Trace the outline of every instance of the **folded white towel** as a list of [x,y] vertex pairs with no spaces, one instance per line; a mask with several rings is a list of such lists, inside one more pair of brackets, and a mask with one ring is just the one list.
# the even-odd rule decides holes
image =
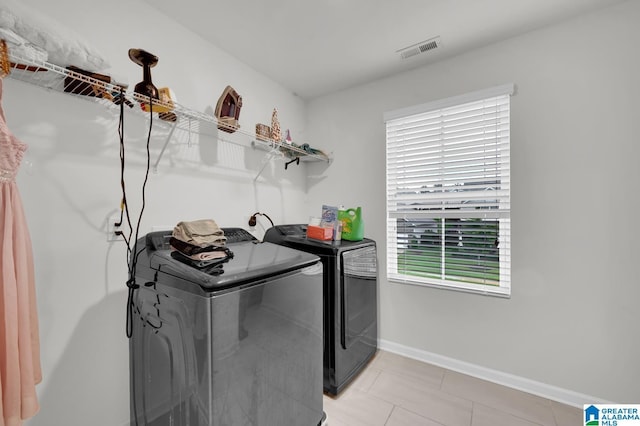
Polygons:
[[17,34],[11,30],[3,28],[0,28],[0,39],[4,39],[7,43],[9,51],[10,58],[16,57],[31,63],[36,63],[48,61],[48,53],[40,47],[35,45]]
[[0,27],[12,31],[35,45],[40,47],[48,53],[48,62],[64,67],[72,65],[91,71],[100,71],[110,67],[108,61],[93,47],[84,42],[80,36],[51,18],[42,14],[37,10],[13,0],[3,0],[0,6]]

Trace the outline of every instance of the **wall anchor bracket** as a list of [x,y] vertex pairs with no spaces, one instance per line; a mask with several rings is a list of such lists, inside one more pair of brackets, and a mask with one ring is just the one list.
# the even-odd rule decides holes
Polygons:
[[295,162],[297,166],[298,165],[300,164],[300,157],[296,157],[296,158],[287,162],[286,161],[284,167],[286,171],[288,167],[288,166],[293,163]]

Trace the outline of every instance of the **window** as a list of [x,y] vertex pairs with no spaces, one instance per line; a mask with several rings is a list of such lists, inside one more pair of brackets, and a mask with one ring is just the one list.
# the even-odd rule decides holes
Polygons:
[[426,104],[385,113],[387,148],[387,268],[389,280],[456,289],[466,291],[506,296],[510,296],[510,97],[515,86],[507,85]]

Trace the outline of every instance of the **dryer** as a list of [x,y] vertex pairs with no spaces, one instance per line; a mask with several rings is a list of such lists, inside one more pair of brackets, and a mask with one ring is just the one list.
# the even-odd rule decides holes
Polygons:
[[326,393],[337,396],[343,388],[353,380],[375,354],[378,347],[377,340],[378,336],[377,315],[378,310],[377,291],[378,276],[376,242],[370,239],[354,242],[344,240],[340,241],[323,241],[306,238],[306,225],[300,224],[274,226],[266,231],[264,241],[270,242],[314,254],[320,257],[323,269],[323,388]]

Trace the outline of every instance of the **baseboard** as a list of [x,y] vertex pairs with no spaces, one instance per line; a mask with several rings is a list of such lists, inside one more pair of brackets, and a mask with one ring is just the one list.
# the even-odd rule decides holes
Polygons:
[[612,402],[600,398],[579,393],[522,377],[499,371],[429,352],[381,339],[378,348],[391,352],[471,376],[532,394],[555,401],[582,409],[584,404],[596,403],[601,404],[611,404]]

